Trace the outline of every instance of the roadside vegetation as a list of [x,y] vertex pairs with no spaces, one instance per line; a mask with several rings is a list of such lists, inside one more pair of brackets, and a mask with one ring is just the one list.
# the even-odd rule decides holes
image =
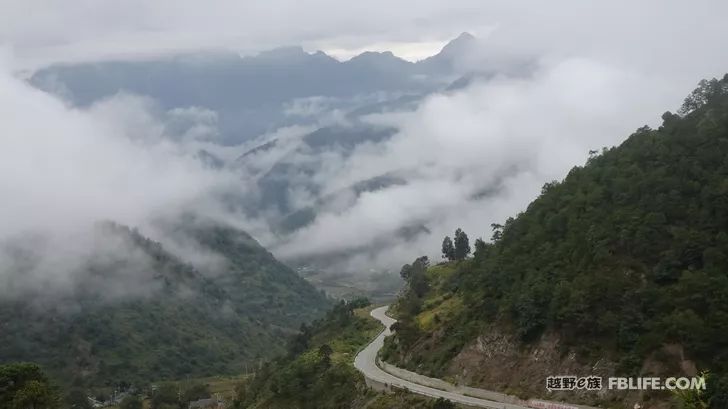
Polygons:
[[279,359],[266,364],[251,380],[240,384],[234,404],[234,409],[347,409],[408,409],[413,408],[434,409],[447,409],[456,407],[444,400],[435,401],[403,392],[384,394],[373,391],[366,386],[363,376],[354,368],[353,361],[356,353],[368,344],[382,329],[381,324],[369,316],[370,307],[368,301],[361,299],[348,302],[340,302],[322,319],[309,326],[303,326],[299,334],[289,344],[288,353]]

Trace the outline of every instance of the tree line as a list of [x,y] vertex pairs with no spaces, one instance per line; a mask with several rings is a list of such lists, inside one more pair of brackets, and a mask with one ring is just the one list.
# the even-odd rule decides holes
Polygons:
[[445,236],[442,245],[442,257],[450,261],[460,261],[466,259],[471,252],[468,236],[461,228],[457,228],[454,235],[454,240],[449,237],[451,236]]

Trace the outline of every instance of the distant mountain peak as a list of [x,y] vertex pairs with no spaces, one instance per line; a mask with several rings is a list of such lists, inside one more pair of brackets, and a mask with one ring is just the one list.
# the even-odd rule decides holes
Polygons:
[[463,32],[457,37],[446,44],[441,51],[440,54],[444,53],[457,52],[463,51],[465,49],[472,46],[476,41],[477,43],[477,38],[471,34],[467,32]]
[[365,56],[374,56],[376,55],[381,56],[394,57],[396,58],[392,52],[390,51],[380,51],[382,52],[376,51],[366,51],[353,58],[355,58]]
[[478,41],[476,37],[467,32],[463,32],[457,37],[446,44],[437,54],[419,61],[417,64],[426,71],[431,72],[445,73],[452,72],[456,62],[471,53]]
[[406,69],[411,63],[396,56],[390,51],[384,51],[380,52],[376,51],[367,51],[355,56],[344,64],[372,67],[375,67],[381,70],[389,70]]
[[337,61],[322,51],[318,51],[311,53],[307,52],[302,46],[284,46],[268,50],[262,51],[256,54],[243,57],[243,61],[250,63],[275,64],[288,64],[293,63],[298,64],[302,64],[313,61],[326,62],[335,62]]
[[349,61],[372,60],[398,60],[405,61],[400,58],[396,56],[390,51],[384,51],[380,52],[376,51],[366,51],[351,58]]
[[258,58],[287,58],[308,55],[301,46],[284,46],[260,52],[255,56]]
[[475,36],[468,32],[462,32],[460,35],[450,42],[456,42],[469,41],[478,40]]

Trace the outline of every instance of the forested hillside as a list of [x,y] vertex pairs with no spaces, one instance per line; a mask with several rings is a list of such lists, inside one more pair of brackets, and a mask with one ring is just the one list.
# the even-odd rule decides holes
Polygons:
[[287,353],[273,362],[266,364],[253,378],[239,387],[234,405],[234,409],[398,409],[422,408],[427,409],[455,409],[450,402],[436,401],[402,392],[393,395],[376,393],[367,387],[361,374],[352,366],[356,353],[373,339],[382,329],[380,324],[370,317],[365,309],[369,302],[364,299],[357,299],[350,302],[340,302],[322,319],[301,328],[301,332],[290,342]]
[[[640,128],[618,147],[592,153],[586,165],[573,168],[564,180],[545,184],[540,196],[522,213],[500,225],[493,225],[492,242],[476,242],[474,258],[427,270],[420,268],[424,284],[410,278],[410,289],[397,305],[401,320],[395,340],[388,342],[385,358],[422,372],[440,375],[453,371],[453,364],[478,337],[493,332],[512,334],[522,346],[535,345],[548,336],[556,340],[562,354],[572,350],[580,362],[615,362],[611,371],[619,376],[656,373],[671,376],[710,370],[706,399],[714,409],[728,407],[728,215],[728,75],[719,80],[702,81],[677,114],[667,112],[659,129]],[[683,360],[677,364],[663,353],[669,345]]]
[[[244,365],[256,363],[284,351],[286,337],[295,332],[300,324],[319,317],[329,306],[325,297],[287,267],[276,260],[250,236],[238,230],[216,226],[188,229],[187,233],[194,236],[201,246],[222,257],[225,265],[221,272],[201,271],[175,257],[161,245],[124,226],[104,224],[98,227],[106,239],[115,238],[136,250],[134,258],[149,261],[141,264],[129,258],[102,256],[88,262],[80,282],[71,293],[3,300],[0,304],[0,362],[31,361],[41,365],[63,385],[90,386],[134,384],[157,380],[244,372]],[[124,286],[136,289],[115,297],[97,288],[95,283],[110,283],[115,286],[100,287],[119,291]],[[133,272],[133,278],[124,278]]]

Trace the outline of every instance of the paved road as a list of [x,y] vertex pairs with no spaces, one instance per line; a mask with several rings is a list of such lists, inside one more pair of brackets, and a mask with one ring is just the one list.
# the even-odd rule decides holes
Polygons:
[[389,327],[396,321],[385,314],[389,306],[385,306],[372,310],[371,316],[383,323],[386,327],[384,331],[377,336],[372,342],[355,357],[355,367],[368,379],[394,386],[400,388],[409,390],[411,392],[431,397],[441,397],[454,402],[476,407],[495,409],[532,409],[525,406],[504,403],[481,399],[420,385],[394,376],[384,371],[376,365],[376,360],[377,354],[382,347],[385,337],[391,334]]

